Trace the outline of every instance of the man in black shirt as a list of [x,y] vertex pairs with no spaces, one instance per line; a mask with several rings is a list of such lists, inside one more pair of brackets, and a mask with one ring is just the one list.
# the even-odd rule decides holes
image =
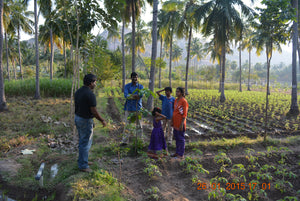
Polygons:
[[106,122],[99,114],[96,108],[96,97],[92,91],[96,85],[96,76],[92,74],[86,74],[83,81],[85,86],[83,86],[75,92],[75,124],[78,131],[79,138],[79,142],[78,149],[79,147],[78,166],[81,171],[85,172],[89,172],[93,171],[88,167],[93,163],[88,162],[88,154],[92,143],[93,129],[93,119],[94,117],[100,121],[106,127]]

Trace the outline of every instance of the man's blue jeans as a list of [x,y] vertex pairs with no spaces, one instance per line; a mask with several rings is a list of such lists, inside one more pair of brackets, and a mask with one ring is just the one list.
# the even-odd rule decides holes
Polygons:
[[88,159],[89,151],[91,147],[93,134],[93,120],[92,118],[88,119],[83,118],[76,115],[75,116],[75,124],[78,132],[79,138],[79,142],[78,149],[79,147],[78,165],[79,169],[84,169],[89,168],[88,163]]

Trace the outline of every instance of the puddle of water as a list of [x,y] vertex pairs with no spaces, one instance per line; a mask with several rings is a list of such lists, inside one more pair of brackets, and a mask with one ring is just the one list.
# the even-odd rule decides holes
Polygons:
[[58,166],[59,165],[55,164],[51,166],[51,178],[53,178],[57,175],[58,171]]
[[193,127],[189,127],[189,129],[193,131],[198,135],[202,135],[205,134],[199,131]]
[[10,198],[4,195],[4,194],[0,189],[0,201],[17,201],[15,200]]
[[201,123],[194,119],[190,119],[193,123],[202,128],[208,130],[214,130],[214,129],[202,123]]

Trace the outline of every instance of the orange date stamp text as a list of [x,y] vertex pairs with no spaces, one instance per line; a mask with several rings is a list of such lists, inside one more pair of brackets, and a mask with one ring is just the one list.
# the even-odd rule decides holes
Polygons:
[[[231,190],[244,190],[248,189],[250,190],[254,190],[257,188],[264,190],[270,190],[271,188],[271,184],[269,183],[265,183],[259,184],[254,182],[252,183],[227,183],[226,182],[225,189],[230,191]],[[203,190],[210,189],[214,190],[222,188],[220,183],[208,183],[208,184],[204,182],[205,183],[198,182],[197,185],[197,190]]]

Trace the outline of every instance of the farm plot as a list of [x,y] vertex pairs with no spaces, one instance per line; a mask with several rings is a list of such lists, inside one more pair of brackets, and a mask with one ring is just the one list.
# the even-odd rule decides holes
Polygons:
[[[187,99],[189,103],[189,112],[187,130],[191,137],[195,137],[208,134],[241,135],[255,136],[260,133],[264,132],[265,128],[265,93],[261,92],[248,92],[226,91],[226,102],[222,104],[219,101],[219,94],[217,90],[189,90],[190,93]],[[279,93],[272,93],[270,96],[270,104],[268,112],[268,119],[267,131],[272,134],[295,133],[299,130],[299,123],[300,117],[292,118],[287,118],[285,114],[289,111],[290,103],[290,95]]]

